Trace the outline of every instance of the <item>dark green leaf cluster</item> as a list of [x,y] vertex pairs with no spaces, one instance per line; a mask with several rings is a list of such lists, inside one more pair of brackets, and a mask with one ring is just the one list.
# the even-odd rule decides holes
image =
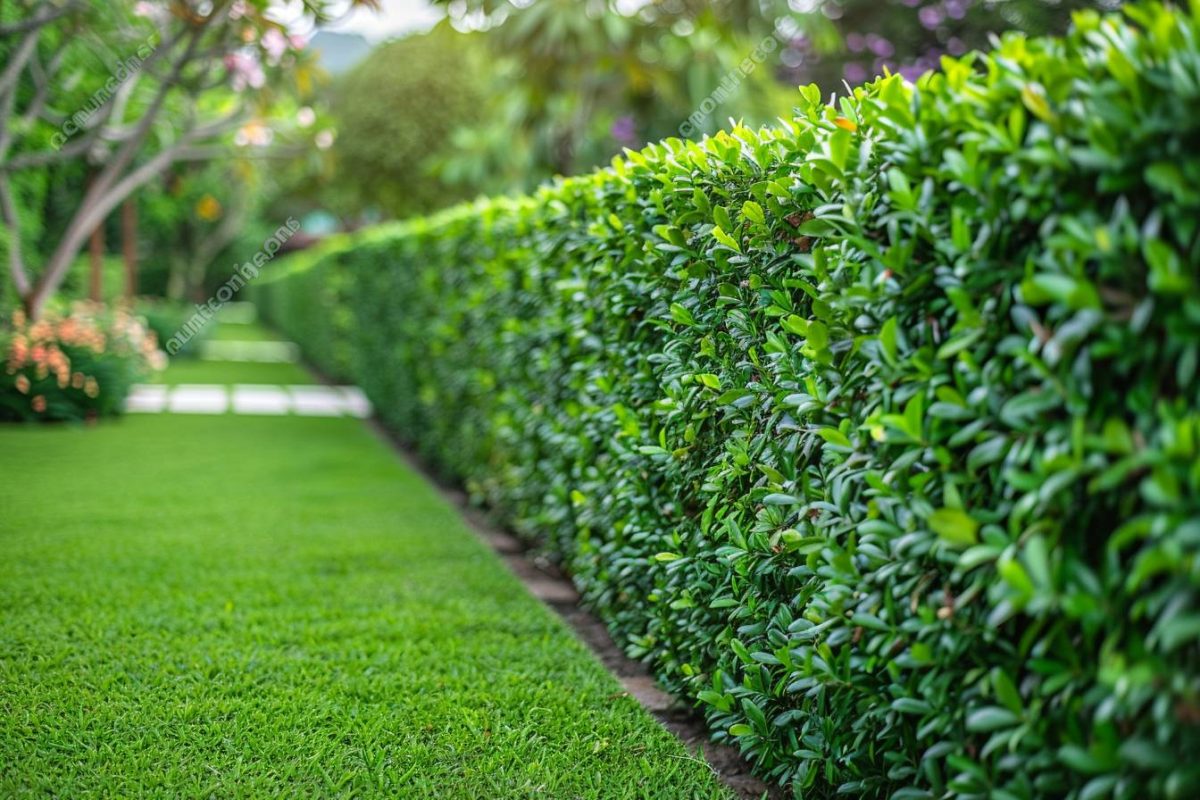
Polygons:
[[[1007,35],[991,54],[950,61],[915,84],[884,77],[829,106],[810,87],[794,118],[772,129],[734,129],[698,144],[671,140],[619,158],[610,169],[546,187],[528,198],[491,200],[375,233],[262,288],[273,307],[297,307],[296,295],[332,284],[344,301],[347,364],[387,422],[448,474],[464,481],[511,526],[561,554],[590,602],[632,653],[649,661],[668,684],[702,705],[716,737],[737,744],[762,772],[806,797],[1200,797],[1200,341],[1200,28],[1195,15],[1153,3],[1131,6],[1124,17],[1082,13],[1062,40]],[[303,342],[335,335],[303,313],[275,318]]]

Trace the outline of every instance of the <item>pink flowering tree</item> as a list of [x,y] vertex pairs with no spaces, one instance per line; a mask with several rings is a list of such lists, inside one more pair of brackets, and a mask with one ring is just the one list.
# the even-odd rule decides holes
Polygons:
[[[268,0],[149,0],[96,3],[91,0],[10,0],[0,5],[0,215],[8,232],[3,243],[13,284],[29,317],[37,318],[93,230],[134,191],[179,162],[212,160],[227,155],[231,147],[265,147],[271,144],[270,109],[281,101],[283,84],[309,74],[302,69],[304,41],[272,13],[276,5]],[[83,165],[90,176],[51,252],[27,254],[22,249],[23,210],[20,186],[28,184],[27,176],[74,165]],[[334,3],[330,0],[304,0],[302,13],[310,24],[326,19]],[[350,6],[377,7],[377,0],[351,0]]]

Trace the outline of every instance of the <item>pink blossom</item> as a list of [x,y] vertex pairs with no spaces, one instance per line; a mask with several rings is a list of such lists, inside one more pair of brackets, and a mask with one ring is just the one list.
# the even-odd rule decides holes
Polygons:
[[265,83],[265,75],[260,64],[254,55],[246,53],[230,53],[225,56],[224,63],[231,76],[232,88],[236,91],[243,91],[248,87],[256,89],[262,88]]
[[313,109],[307,105],[299,109],[297,113],[297,121],[301,128],[309,128],[316,120],[316,115]]
[[269,64],[276,66],[289,47],[289,40],[278,28],[271,28],[265,32],[261,38],[260,43],[267,54]]
[[325,150],[333,145],[335,136],[332,130],[326,129],[318,133],[314,139],[316,146],[320,149]]

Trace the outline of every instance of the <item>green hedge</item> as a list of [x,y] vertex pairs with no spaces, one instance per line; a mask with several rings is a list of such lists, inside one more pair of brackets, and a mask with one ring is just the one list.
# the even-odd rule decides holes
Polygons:
[[585,595],[630,652],[651,662],[665,683],[701,704],[716,738],[737,744],[763,773],[808,797],[1200,797],[1200,378],[1200,30],[1195,15],[1142,3],[1119,17],[1085,13],[1062,41],[1006,36],[992,54],[949,61],[914,85],[885,77],[828,106],[808,88],[794,119],[771,129],[724,132],[700,145],[671,139],[525,198],[492,200],[376,232],[261,288],[270,309],[311,308],[282,322],[325,360],[335,329],[316,319],[329,299],[346,315],[346,365],[389,425],[449,475],[462,480],[507,523],[562,556]]

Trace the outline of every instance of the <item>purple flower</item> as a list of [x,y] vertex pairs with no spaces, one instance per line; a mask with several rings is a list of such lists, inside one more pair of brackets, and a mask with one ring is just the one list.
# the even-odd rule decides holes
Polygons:
[[861,64],[857,62],[848,62],[844,67],[844,77],[846,81],[851,84],[859,84],[863,82],[867,79],[868,75],[866,68]]
[[966,52],[967,48],[965,43],[959,37],[951,37],[947,43],[947,49],[950,54],[957,56],[961,55]]
[[867,36],[867,44],[873,54],[880,57],[885,58],[892,56],[895,52],[894,45],[889,40],[874,34]]
[[920,9],[918,13],[918,18],[922,26],[929,30],[934,30],[942,23],[944,16],[942,9],[937,6],[925,6]]
[[631,145],[636,144],[636,120],[631,116],[627,115],[618,118],[613,122],[610,131],[612,137],[617,141],[624,145]]
[[944,0],[944,6],[946,14],[950,19],[961,20],[966,16],[967,11],[971,4],[970,0]]
[[866,46],[866,40],[860,33],[851,33],[846,36],[846,45],[849,51],[856,53],[861,52]]

